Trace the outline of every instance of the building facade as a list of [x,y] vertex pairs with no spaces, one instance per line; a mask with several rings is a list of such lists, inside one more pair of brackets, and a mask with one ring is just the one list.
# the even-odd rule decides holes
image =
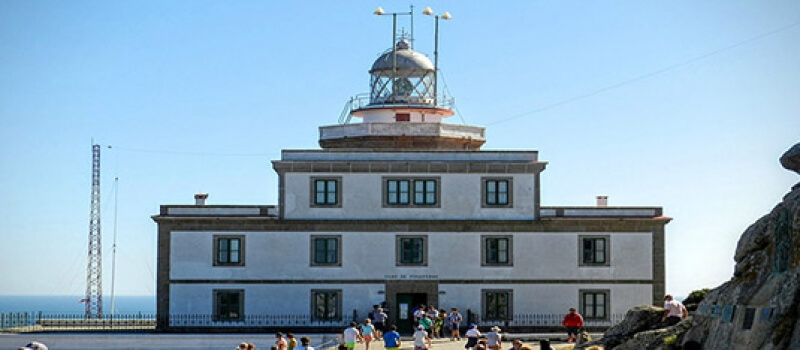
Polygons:
[[271,206],[207,205],[202,194],[194,205],[163,205],[154,219],[158,226],[157,329],[175,331],[194,329],[315,328],[344,325],[355,318],[363,320],[374,305],[384,305],[392,322],[409,331],[413,306],[423,304],[449,309],[455,307],[482,324],[501,324],[508,327],[526,326],[522,315],[562,314],[574,306],[589,320],[606,321],[638,304],[658,304],[664,294],[664,226],[670,221],[659,207],[609,207],[602,203],[595,207],[541,207],[539,179],[547,164],[539,159],[537,151],[481,151],[486,136],[483,127],[443,123],[454,113],[436,90],[436,66],[402,40],[377,59],[370,70],[372,88],[369,96],[351,98],[340,124],[320,127],[319,150],[282,150],[281,159],[272,162],[279,179],[279,202]]

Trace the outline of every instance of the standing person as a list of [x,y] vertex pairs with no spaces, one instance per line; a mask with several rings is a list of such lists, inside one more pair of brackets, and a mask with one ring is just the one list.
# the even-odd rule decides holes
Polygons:
[[373,324],[375,328],[375,340],[381,340],[383,336],[383,332],[386,330],[386,320],[388,319],[388,315],[383,311],[383,308],[378,307],[373,313]]
[[661,321],[664,326],[671,326],[680,322],[683,318],[688,317],[688,312],[685,307],[682,303],[678,301],[673,299],[672,295],[665,295],[665,303],[664,307],[665,311],[662,317]]
[[343,340],[345,345],[349,350],[353,350],[357,341],[361,342],[362,338],[360,333],[357,328],[358,324],[355,322],[351,322],[350,327],[346,328],[343,332]]
[[422,326],[425,331],[429,333],[431,332],[431,330],[433,323],[430,317],[427,314],[423,314],[419,321],[419,326]]
[[433,319],[433,333],[432,337],[437,338],[441,338],[442,336],[442,331],[444,323],[444,321],[446,317],[446,313],[443,309],[439,311],[436,311],[436,313]]
[[468,350],[474,350],[474,349],[478,343],[478,340],[481,335],[476,324],[470,324],[469,328],[464,335],[467,337],[467,341],[464,347]]
[[575,308],[570,308],[568,313],[563,317],[562,324],[566,329],[568,336],[567,343],[577,342],[579,335],[580,329],[583,327],[584,321],[581,315],[577,313]]
[[367,318],[361,328],[361,332],[365,345],[365,350],[369,350],[371,341],[374,339],[375,328],[371,323],[371,319]]
[[427,311],[426,307],[424,304],[420,304],[420,305],[412,310],[412,312],[414,319],[414,327],[418,326],[420,321],[426,313]]
[[256,347],[254,343],[248,343],[247,346],[247,350],[255,350],[256,348]]
[[287,340],[288,350],[293,350],[297,347],[298,343],[293,333],[287,333]]
[[300,338],[300,345],[294,349],[297,350],[316,350],[308,344],[310,344],[310,338],[306,336]]
[[457,308],[452,308],[449,316],[448,317],[448,321],[450,325],[451,333],[451,342],[457,339],[459,340],[461,339],[460,334],[459,327],[460,329],[460,324],[463,320],[463,316],[459,313]]
[[431,344],[431,340],[427,333],[421,324],[417,329],[413,335],[414,350],[427,350]]
[[502,345],[502,335],[500,334],[501,330],[498,326],[492,326],[491,331],[486,334],[487,345],[489,350],[500,350]]
[[396,325],[391,325],[388,332],[385,332],[383,336],[384,342],[384,346],[386,350],[397,350],[401,346],[401,342],[400,335],[397,331]]
[[279,350],[288,350],[288,345],[281,332],[277,332],[276,334],[276,338],[275,347]]

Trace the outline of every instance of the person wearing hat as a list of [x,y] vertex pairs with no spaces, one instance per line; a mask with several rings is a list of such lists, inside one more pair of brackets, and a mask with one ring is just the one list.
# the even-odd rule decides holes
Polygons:
[[424,350],[428,349],[431,345],[431,340],[424,328],[422,325],[418,325],[417,329],[413,335],[414,346],[414,350]]
[[502,335],[500,334],[501,330],[498,326],[492,326],[491,331],[486,334],[487,345],[489,350],[500,350],[502,345]]
[[474,350],[474,349],[478,343],[478,339],[481,337],[481,333],[480,333],[476,324],[470,324],[468,329],[465,334],[467,341],[465,345],[465,349],[470,350]]
[[577,342],[578,338],[579,332],[584,323],[583,319],[581,315],[577,313],[575,308],[570,308],[569,313],[565,315],[562,321],[562,325],[566,328],[568,335],[567,343]]

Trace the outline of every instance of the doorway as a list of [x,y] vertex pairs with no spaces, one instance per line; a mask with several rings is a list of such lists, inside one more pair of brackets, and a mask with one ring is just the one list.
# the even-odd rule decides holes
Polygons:
[[427,293],[396,293],[396,307],[394,311],[397,316],[397,323],[398,331],[405,334],[409,332],[413,333],[414,329],[414,320],[413,311],[421,304],[428,305]]

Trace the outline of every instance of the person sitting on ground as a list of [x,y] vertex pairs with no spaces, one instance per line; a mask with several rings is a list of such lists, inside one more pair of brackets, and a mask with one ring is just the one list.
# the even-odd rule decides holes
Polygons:
[[294,349],[297,350],[314,350],[314,348],[309,345],[310,343],[310,338],[306,336],[300,338],[300,345]]
[[477,350],[489,350],[487,344],[487,340],[485,339],[480,339],[478,342],[478,343],[475,348]]
[[562,325],[566,328],[568,336],[567,343],[578,342],[579,333],[584,323],[584,321],[581,315],[577,313],[575,308],[570,308],[569,313],[565,315],[562,321]]
[[429,346],[430,348],[431,342],[430,338],[422,325],[419,325],[417,329],[413,335],[414,346],[414,350],[427,350]]
[[247,350],[248,348],[248,343],[244,342],[243,342],[238,345],[237,350]]
[[492,326],[491,331],[486,334],[487,345],[489,350],[500,350],[502,345],[502,340],[501,329],[497,326]]
[[664,307],[665,311],[662,317],[661,321],[663,326],[666,327],[674,325],[680,322],[683,318],[688,317],[688,312],[685,307],[682,303],[676,300],[669,294],[665,296],[665,303]]
[[470,324],[469,328],[464,335],[467,337],[467,341],[464,347],[469,350],[473,350],[478,343],[478,339],[481,335],[476,324]]
[[514,339],[512,343],[512,347],[507,350],[520,350],[520,349],[523,345],[522,341],[519,339]]
[[543,339],[539,341],[539,346],[541,350],[554,350],[553,347],[552,347],[549,339]]
[[384,342],[384,346],[386,350],[397,350],[401,346],[401,342],[400,335],[397,331],[397,326],[392,324],[389,328],[389,331],[385,332],[383,336]]

